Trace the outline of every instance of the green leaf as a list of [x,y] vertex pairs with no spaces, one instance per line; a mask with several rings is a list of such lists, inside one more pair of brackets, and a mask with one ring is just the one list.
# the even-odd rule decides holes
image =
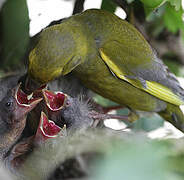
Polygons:
[[[162,9],[159,9],[161,8],[159,7],[163,8],[161,7],[167,2],[169,2],[171,6],[174,6],[176,11],[180,10],[182,2],[182,0],[151,0],[153,1],[147,0],[141,0],[141,1],[144,5],[145,12],[146,14],[147,20],[151,19],[149,18],[153,19],[153,16],[160,16],[160,12],[159,11],[161,10],[161,14],[162,13],[163,13]],[[156,9],[156,13],[155,11]]]
[[177,11],[181,8],[182,2],[182,0],[166,0],[169,1],[172,6],[175,6],[175,10]]
[[179,31],[177,30],[184,29],[184,23],[182,19],[183,11],[181,8],[177,11],[176,11],[174,6],[173,6],[168,3],[166,7],[166,8],[165,12],[163,16],[164,24],[170,32],[175,33]]
[[101,9],[103,9],[113,13],[114,12],[115,12],[117,5],[111,0],[103,0],[101,5]]
[[153,10],[158,7],[160,6],[168,0],[141,0],[141,1],[144,5],[144,6]]
[[29,40],[29,21],[28,10],[27,5],[25,0],[7,0],[2,8],[1,15],[1,22],[2,42],[2,47],[1,58],[3,61],[4,67],[11,66],[11,67],[17,65],[23,57],[26,51]]
[[[157,21],[157,19],[161,17],[161,15],[162,17],[165,11],[165,4],[161,6],[156,9],[156,10],[151,8],[147,8],[145,5],[144,8],[146,16],[146,21],[150,22],[153,21],[151,22],[156,21]],[[161,27],[161,24],[160,25]]]

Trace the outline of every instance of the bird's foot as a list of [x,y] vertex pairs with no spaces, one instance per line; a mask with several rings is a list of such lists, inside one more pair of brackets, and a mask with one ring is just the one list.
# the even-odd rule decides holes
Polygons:
[[139,119],[139,115],[135,112],[136,111],[130,110],[130,113],[128,115],[128,121],[132,123],[133,122],[134,122]]
[[93,120],[94,118],[94,121],[92,127],[97,127],[100,121],[102,121],[108,119],[116,119],[128,122],[133,122],[137,120],[138,119],[138,115],[133,111],[132,111],[127,115],[120,115],[112,114],[102,113],[95,111],[91,111],[89,114],[89,115]]

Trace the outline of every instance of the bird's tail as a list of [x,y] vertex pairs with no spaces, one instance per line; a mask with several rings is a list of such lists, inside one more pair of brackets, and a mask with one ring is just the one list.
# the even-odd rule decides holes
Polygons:
[[183,132],[184,132],[184,114],[180,108],[181,107],[168,103],[167,106],[166,110],[159,113],[159,115],[163,117],[164,119],[168,121],[175,126],[175,127]]

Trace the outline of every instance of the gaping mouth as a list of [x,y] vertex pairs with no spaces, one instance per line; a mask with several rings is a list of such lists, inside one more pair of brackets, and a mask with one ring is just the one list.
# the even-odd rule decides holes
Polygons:
[[48,110],[54,111],[58,111],[60,110],[66,105],[67,95],[61,92],[52,92],[48,90],[44,89],[42,91],[44,98],[45,101],[47,106],[50,109]]
[[15,90],[15,96],[14,94],[17,104],[20,106],[25,107],[29,107],[35,105],[33,104],[38,104],[38,102],[39,102],[43,99],[39,97],[33,97],[33,93],[29,95],[28,95],[22,91],[20,87],[21,85],[21,83],[19,83],[19,84]]
[[42,141],[50,138],[54,138],[60,136],[65,136],[66,134],[66,128],[65,124],[63,128],[62,128],[57,125],[52,121],[48,119],[48,118],[44,112],[41,112],[40,122],[36,133],[36,138],[35,136],[36,141]]

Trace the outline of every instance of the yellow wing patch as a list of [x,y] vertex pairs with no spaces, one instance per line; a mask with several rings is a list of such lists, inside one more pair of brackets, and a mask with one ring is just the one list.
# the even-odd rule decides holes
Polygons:
[[108,66],[116,75],[118,77],[121,79],[126,81],[133,85],[135,87],[145,91],[150,94],[162,100],[178,106],[183,105],[184,103],[184,101],[180,99],[180,97],[173,93],[170,89],[165,86],[164,86],[159,83],[152,81],[147,81],[146,79],[146,88],[144,88],[139,80],[130,79],[126,77],[116,64],[101,50],[103,49],[100,49],[100,54],[102,58]]

